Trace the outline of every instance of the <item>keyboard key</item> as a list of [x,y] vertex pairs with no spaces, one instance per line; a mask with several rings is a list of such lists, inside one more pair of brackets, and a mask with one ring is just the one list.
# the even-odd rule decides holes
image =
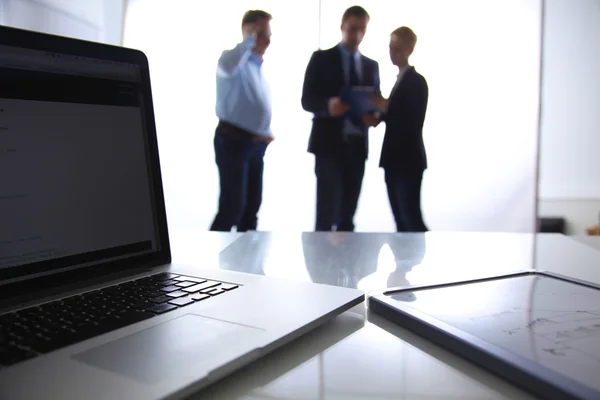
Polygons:
[[212,287],[217,286],[221,284],[220,282],[210,281],[206,281],[206,282],[193,286],[186,288],[182,289],[185,291],[189,293],[194,293]]
[[166,292],[167,293],[176,291],[181,289],[180,287],[172,285],[173,286],[170,286],[164,287],[160,289],[162,292]]
[[159,296],[161,297],[156,297],[149,300],[152,302],[158,304],[165,303],[171,300],[173,298],[165,296]]
[[200,301],[211,297],[207,294],[197,293],[192,295],[189,297],[195,301]]
[[210,296],[215,296],[223,293],[226,292],[226,291],[220,288],[217,288],[210,292],[209,293]]
[[169,286],[177,284],[180,281],[174,280],[166,280],[168,281],[164,281],[160,282],[160,285],[165,286]]
[[177,309],[177,307],[173,305],[166,303],[162,303],[164,304],[159,304],[155,306],[148,308],[147,311],[154,312],[152,313],[160,314]]
[[189,296],[185,296],[187,297],[182,297],[170,300],[169,303],[170,304],[178,306],[184,306],[192,303],[195,301]]
[[189,281],[198,283],[202,283],[206,281],[206,279],[199,278],[186,276],[180,276],[176,278],[173,279],[180,281]]
[[176,298],[185,296],[189,294],[189,293],[182,291],[174,291],[176,292],[167,293],[166,296],[168,296],[172,298]]
[[224,290],[228,291],[231,290],[238,288],[238,285],[226,283],[223,283],[220,287]]
[[175,285],[183,288],[195,285],[196,284],[198,283],[189,281],[184,281],[182,282],[176,283]]
[[161,273],[159,274],[151,276],[156,280],[159,281],[167,281],[173,279],[175,279],[179,277],[179,275],[170,273]]

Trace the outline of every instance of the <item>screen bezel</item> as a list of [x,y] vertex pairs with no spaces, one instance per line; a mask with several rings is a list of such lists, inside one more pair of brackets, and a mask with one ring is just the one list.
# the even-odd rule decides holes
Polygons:
[[433,317],[408,305],[404,305],[389,296],[405,292],[415,292],[454,286],[534,275],[552,278],[595,289],[600,290],[600,285],[593,283],[545,271],[524,271],[516,273],[506,274],[480,279],[425,286],[406,287],[389,289],[381,295],[369,297],[368,306],[370,310],[403,327],[490,371],[543,398],[555,398],[579,400],[594,400],[600,398],[600,393],[570,378],[464,331],[450,324]]
[[[139,66],[140,74],[140,88],[143,104],[142,116],[147,142],[147,153],[149,164],[150,185],[152,193],[152,208],[154,213],[157,245],[154,251],[109,261],[104,258],[93,258],[85,261],[91,265],[78,267],[74,265],[60,266],[53,265],[53,260],[44,261],[7,268],[0,271],[0,285],[3,293],[10,293],[10,290],[5,290],[5,286],[14,283],[19,283],[58,278],[84,270],[88,278],[96,274],[100,275],[145,267],[149,268],[171,262],[171,255],[159,155],[151,88],[148,59],[144,53],[138,50],[35,32],[10,27],[0,26],[0,45],[43,51],[131,64]],[[6,297],[0,293],[1,298]]]

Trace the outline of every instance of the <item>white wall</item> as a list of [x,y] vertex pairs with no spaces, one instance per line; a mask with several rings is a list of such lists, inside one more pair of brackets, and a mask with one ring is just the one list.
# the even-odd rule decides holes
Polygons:
[[540,150],[539,215],[544,216],[560,216],[567,220],[567,234],[584,234],[587,226],[597,223],[600,210],[600,111],[600,15],[600,0],[546,0],[544,32],[542,107]]
[[544,49],[543,53],[542,126],[540,145],[540,198],[544,200],[600,200],[600,0],[546,0]]
[[[396,73],[388,60],[387,48],[390,31],[402,24],[413,25],[420,38],[414,58],[415,65],[429,79],[431,96],[425,132],[431,167],[425,175],[423,194],[424,213],[432,230],[533,231],[535,222],[535,183],[540,36],[540,0],[459,1],[449,2],[445,0],[409,1],[369,0],[363,4],[373,16],[362,51],[380,62],[384,90],[390,90]],[[311,116],[301,109],[300,100],[304,70],[313,50],[338,43],[340,21],[344,8],[356,2],[332,0],[312,0],[295,9],[282,0],[231,0],[207,3],[191,0],[130,0],[126,16],[124,45],[144,50],[149,56],[169,222],[173,231],[207,229],[216,211],[218,192],[218,178],[214,160],[213,139],[216,122],[214,111],[216,62],[222,50],[233,47],[241,38],[240,23],[243,12],[251,8],[261,8],[273,13],[273,39],[264,64],[265,74],[273,89],[274,107],[273,127],[276,138],[266,154],[264,199],[258,229],[308,231],[314,228],[315,181],[313,156],[306,153]],[[372,131],[370,156],[356,220],[357,231],[392,231],[394,226],[381,171],[377,166],[384,126]],[[518,63],[518,67],[506,68],[507,61]],[[506,20],[511,20],[511,29],[506,29]],[[319,31],[319,3],[322,13]]]
[[0,24],[31,30],[117,45],[121,44],[124,7],[123,0],[0,0],[1,11],[0,16]]

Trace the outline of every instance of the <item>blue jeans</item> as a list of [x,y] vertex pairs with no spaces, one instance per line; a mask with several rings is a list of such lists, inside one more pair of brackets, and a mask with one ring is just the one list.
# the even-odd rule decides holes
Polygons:
[[210,228],[211,231],[231,231],[232,227],[236,226],[238,231],[257,230],[257,216],[262,200],[263,174],[263,159],[267,146],[267,142],[257,141],[248,136],[234,134],[222,132],[217,129],[214,140],[215,158],[219,173],[220,191],[218,212]]

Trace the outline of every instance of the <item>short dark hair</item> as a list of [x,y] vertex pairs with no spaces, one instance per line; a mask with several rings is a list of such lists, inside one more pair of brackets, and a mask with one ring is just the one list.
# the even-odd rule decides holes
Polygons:
[[272,20],[272,15],[265,11],[261,10],[248,10],[244,15],[242,21],[242,26],[243,26],[247,24],[255,23],[262,19]]
[[396,36],[397,38],[405,40],[409,45],[413,47],[416,45],[417,41],[417,37],[413,30],[411,28],[404,26],[403,26],[394,30],[391,34],[392,35]]
[[368,13],[363,7],[359,6],[352,6],[345,11],[342,17],[342,23],[343,23],[348,19],[353,16],[361,18],[365,18],[370,19],[370,15]]

